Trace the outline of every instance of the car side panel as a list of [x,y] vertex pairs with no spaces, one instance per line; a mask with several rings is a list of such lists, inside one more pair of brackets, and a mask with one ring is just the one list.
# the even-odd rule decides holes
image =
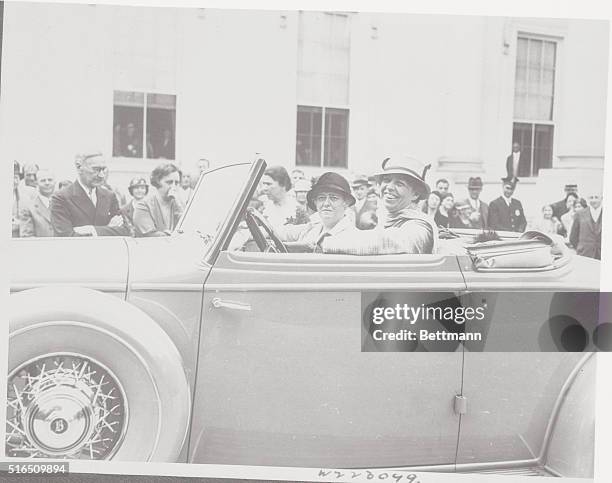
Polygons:
[[500,352],[476,353],[465,351],[463,395],[467,398],[467,412],[462,416],[457,461],[458,465],[469,463],[502,462],[539,459],[543,450],[546,431],[562,387],[584,354],[577,353],[562,353],[554,352],[540,353]]
[[483,334],[486,353],[480,352],[484,347],[479,343],[467,343],[464,367],[464,395],[467,399],[467,413],[462,415],[457,464],[508,462],[523,460],[537,460],[538,464],[544,464],[546,432],[557,400],[564,385],[583,356],[580,352],[555,352],[560,349],[565,350],[561,333],[564,326],[555,322],[556,315],[568,315],[584,322],[586,327],[596,314],[596,304],[582,302],[596,300],[594,291],[599,289],[600,262],[574,255],[567,264],[555,270],[498,272],[492,271],[475,271],[468,257],[463,256],[458,258],[473,305],[486,303],[487,308],[485,321],[467,323],[466,330],[477,330]]
[[[206,283],[201,341],[189,462],[202,463],[287,466],[372,467],[454,463],[459,419],[453,409],[454,396],[460,391],[462,353],[361,353],[361,290],[447,290],[454,285],[460,291],[464,286],[454,257],[386,257],[361,259],[320,255],[292,255],[229,253],[223,252]],[[241,304],[246,310],[213,307],[213,299]]]

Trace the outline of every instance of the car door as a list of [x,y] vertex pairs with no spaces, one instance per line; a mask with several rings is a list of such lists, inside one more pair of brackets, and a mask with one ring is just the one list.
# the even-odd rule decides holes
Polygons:
[[272,254],[220,251],[205,285],[198,367],[190,445],[190,461],[196,463],[320,467],[379,467],[451,465],[455,462],[459,418],[454,409],[455,396],[461,392],[462,350],[440,353],[412,352],[361,352],[362,293],[374,298],[379,292],[400,291],[417,305],[420,293],[439,292],[454,294],[466,288],[455,257],[428,255],[361,257],[314,254]]
[[[573,292],[579,290],[591,290],[598,285],[599,265],[577,256],[567,265],[557,270],[543,271],[475,271],[468,257],[458,257],[468,289],[467,297],[472,306],[486,304],[486,317],[480,322],[467,322],[466,331],[477,331],[483,334],[483,343],[465,343],[463,393],[466,409],[462,415],[457,458],[457,470],[509,467],[525,468],[541,466],[545,461],[546,451],[559,408],[571,381],[583,370],[587,360],[582,350],[593,350],[586,338],[584,346],[576,347],[581,334],[563,331],[579,320],[587,329],[596,321],[598,306],[598,293],[590,291]],[[594,402],[594,385],[585,396],[587,401]],[[579,451],[589,454],[584,445]],[[558,352],[572,349],[577,352]]]

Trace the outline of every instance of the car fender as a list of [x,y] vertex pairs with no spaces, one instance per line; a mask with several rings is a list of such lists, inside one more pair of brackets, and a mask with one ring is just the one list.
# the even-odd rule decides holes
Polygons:
[[[185,443],[191,411],[191,394],[180,353],[167,335],[158,324],[138,308],[116,297],[90,289],[78,287],[40,287],[13,294],[9,299],[9,374],[25,363],[41,355],[59,353],[66,351],[72,353],[82,351],[83,357],[99,360],[115,374],[122,374],[129,386],[126,391],[128,401],[132,399],[127,433],[114,459],[130,461],[175,461]],[[138,415],[144,408],[138,380],[131,379],[130,368],[125,368],[126,361],[133,365],[134,371],[142,374],[148,393],[155,395],[156,401],[145,404],[149,413],[152,435],[147,442],[130,434],[130,429],[147,426],[144,416]]]
[[569,377],[561,392],[549,424],[548,435],[544,450],[544,462],[547,469],[558,476],[578,478],[592,478],[594,469],[593,465],[595,422],[595,391],[596,359],[593,352],[584,357]]

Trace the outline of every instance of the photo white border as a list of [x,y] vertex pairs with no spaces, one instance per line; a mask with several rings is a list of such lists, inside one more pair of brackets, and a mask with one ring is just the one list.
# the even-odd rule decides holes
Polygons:
[[[298,9],[385,12],[394,13],[503,16],[552,18],[556,17],[612,20],[612,2],[604,0],[509,0],[503,3],[484,0],[413,0],[409,1],[385,0],[374,1],[354,0],[258,0],[254,1],[242,0],[107,0],[62,2],[57,0],[39,0],[39,3],[64,3],[99,4],[125,6],[172,7],[234,9],[293,10]],[[317,478],[315,469],[184,464],[97,462],[83,462],[71,462],[73,471],[88,473],[175,476],[201,476],[231,478],[246,478],[268,480],[298,480],[327,481]],[[607,483],[612,480],[612,353],[599,353],[598,357],[597,392],[595,482]],[[601,291],[612,291],[612,168],[606,166],[604,170],[604,194]],[[482,482],[499,481],[518,482],[534,482],[533,477],[510,477],[470,474],[421,473],[421,483],[467,481]],[[607,108],[606,153],[612,149],[612,60],[609,61]],[[5,309],[0,316],[0,325],[5,331],[0,338],[0,364],[0,374],[7,374],[8,324]],[[8,297],[8,272],[0,269],[0,307],[7,307]],[[8,219],[12,178],[8,176],[9,160],[4,160],[6,177],[5,191],[7,206],[5,227],[9,226]],[[8,236],[0,238],[0,267],[7,266],[9,240]],[[1,404],[0,413],[0,437],[4,442],[5,430],[5,405]],[[6,394],[6,377],[0,377],[0,394]],[[554,480],[564,482],[584,482],[590,480],[570,478]],[[0,104],[3,92],[0,87]]]

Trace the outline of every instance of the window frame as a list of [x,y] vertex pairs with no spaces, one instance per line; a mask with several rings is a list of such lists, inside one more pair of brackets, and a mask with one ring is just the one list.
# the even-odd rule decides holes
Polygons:
[[[148,95],[164,95],[173,96],[175,101],[174,111],[175,113],[174,139],[175,150],[174,155],[174,159],[167,159],[168,162],[176,163],[178,158],[177,153],[177,131],[176,115],[178,108],[178,96],[175,91],[154,91],[142,88],[125,87],[114,87],[112,90],[112,119],[113,131],[111,131],[110,148],[108,152],[110,153],[109,159],[121,161],[129,160],[131,162],[143,162],[148,164],[152,161],[158,161],[163,158],[151,158],[147,156],[148,152],[146,142],[146,137],[148,122],[147,118],[148,102]],[[142,140],[141,146],[142,152],[142,157],[116,156],[113,155],[114,134],[114,109],[116,105],[114,99],[115,92],[126,92],[143,94],[144,98],[144,102],[142,107],[143,111]]]
[[[348,169],[349,151],[349,141],[350,109],[347,107],[324,105],[297,104],[296,113],[295,146],[295,166],[318,168]],[[321,141],[320,150],[320,162],[318,165],[308,164],[298,164],[297,151],[297,139],[298,135],[297,128],[297,117],[300,107],[321,109],[321,117],[322,115],[320,137]],[[346,139],[345,144],[346,156],[345,165],[341,166],[333,166],[329,164],[326,164],[325,155],[325,142],[326,138],[325,134],[326,122],[326,109],[333,109],[346,111],[346,121],[347,125],[346,132]]]
[[[314,98],[318,96],[301,95],[299,89],[300,76],[301,72],[300,65],[300,60],[304,43],[303,34],[300,29],[303,21],[303,15],[304,11],[299,11],[297,35],[296,44],[297,42],[298,59],[296,72],[297,92],[296,98],[297,98],[295,115],[296,123],[294,131],[294,163],[296,167],[314,168],[315,169],[330,168],[344,170],[349,170],[350,148],[350,118],[351,110],[350,106],[352,46],[353,42],[353,18],[355,12],[347,11],[331,11],[315,12],[334,17],[342,17],[348,20],[348,37],[347,56],[348,66],[346,82],[346,103],[340,103],[324,101]],[[321,141],[320,152],[320,161],[318,165],[310,164],[298,164],[297,147],[297,140],[298,136],[297,121],[299,107],[314,108],[322,109],[321,129],[320,136]],[[325,155],[325,145],[326,115],[327,109],[334,109],[346,111],[346,118],[345,161],[342,166],[335,166],[326,164]],[[328,66],[323,66],[324,70]]]
[[[511,128],[512,136],[514,135],[514,127],[516,123],[527,124],[531,125],[531,137],[532,141],[531,150],[531,154],[529,162],[530,178],[535,178],[539,176],[539,168],[537,174],[533,174],[534,168],[535,140],[535,130],[537,125],[548,125],[553,127],[553,138],[551,148],[551,161],[550,168],[554,167],[555,155],[557,151],[558,130],[559,109],[560,109],[559,94],[562,90],[560,87],[560,75],[559,73],[562,68],[562,50],[563,36],[559,35],[555,32],[539,33],[530,29],[524,29],[520,27],[516,29],[514,37],[515,43],[515,49],[513,59],[513,75],[512,94],[511,98],[512,106]],[[521,38],[531,40],[554,42],[555,46],[555,62],[553,82],[552,114],[550,119],[529,119],[515,117],[514,106],[516,95],[516,74],[518,55],[518,43]]]

